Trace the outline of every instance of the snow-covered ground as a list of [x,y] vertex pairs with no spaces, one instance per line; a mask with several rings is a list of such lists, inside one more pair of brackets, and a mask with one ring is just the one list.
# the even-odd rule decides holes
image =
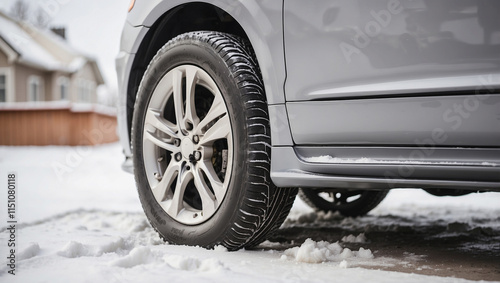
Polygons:
[[[133,176],[121,170],[121,150],[118,143],[95,147],[0,147],[0,282],[243,282],[470,282],[462,279],[377,270],[394,263],[394,259],[378,256],[377,251],[371,249],[370,238],[363,233],[348,235],[327,241],[302,240],[286,245],[271,241],[264,242],[260,249],[229,252],[223,247],[207,250],[196,247],[176,246],[163,243],[147,222],[136,194]],[[493,193],[475,194],[457,198],[438,198],[416,190],[395,190],[368,216],[362,219],[342,218],[336,214],[316,214],[298,199],[284,227],[298,229],[306,224],[310,226],[327,227],[332,223],[369,232],[399,229],[406,226],[405,219],[421,219],[414,223],[430,226],[449,221],[448,234],[476,228],[500,230],[500,194]],[[6,258],[10,254],[7,245],[10,234],[7,228],[7,175],[10,171],[17,173],[17,192],[16,275],[9,274]]]

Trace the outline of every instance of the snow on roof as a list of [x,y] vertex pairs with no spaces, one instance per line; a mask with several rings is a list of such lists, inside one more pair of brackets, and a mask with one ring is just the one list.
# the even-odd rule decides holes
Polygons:
[[48,52],[35,41],[32,38],[21,26],[7,18],[2,14],[0,12],[0,36],[7,41],[12,48],[19,53],[23,62],[33,64],[46,69],[57,69],[61,67],[59,62]]
[[[0,11],[0,38],[7,42],[9,46],[20,55],[19,62],[46,70],[55,71],[75,72],[88,62],[93,63],[96,61],[91,58],[83,54],[72,47],[61,38],[49,31],[39,29],[33,26],[28,23],[16,21],[4,13]],[[100,71],[96,70],[98,77],[100,76]]]

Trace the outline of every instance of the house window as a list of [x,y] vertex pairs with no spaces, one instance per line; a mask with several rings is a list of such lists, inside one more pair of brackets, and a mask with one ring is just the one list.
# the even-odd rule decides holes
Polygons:
[[60,99],[63,100],[69,100],[69,79],[66,77],[59,77],[58,79],[58,83],[60,95]]
[[16,100],[13,96],[14,91],[13,88],[14,83],[13,81],[12,70],[9,68],[4,68],[0,67],[0,102],[11,102]]
[[89,99],[87,91],[85,86],[86,82],[82,79],[81,78],[78,82],[78,102],[88,102]]
[[78,83],[78,102],[89,103],[93,102],[92,101],[92,95],[94,94],[95,90],[95,83],[91,81],[83,80],[85,79],[80,79]]
[[6,96],[7,92],[7,84],[6,82],[7,78],[5,74],[0,74],[0,102],[6,102],[7,98]]
[[43,82],[41,78],[37,76],[30,76],[28,80],[28,101],[42,101],[44,96],[43,89]]

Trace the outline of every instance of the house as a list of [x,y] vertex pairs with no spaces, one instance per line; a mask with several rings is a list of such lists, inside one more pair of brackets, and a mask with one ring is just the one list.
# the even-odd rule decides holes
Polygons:
[[80,102],[97,103],[96,87],[105,83],[95,60],[84,55],[74,49],[60,36],[48,30],[40,30],[26,23],[18,22],[0,11],[0,102],[13,102],[52,101],[65,100],[73,102]]
[[[49,30],[41,30],[27,23],[17,21],[0,11],[0,144],[7,145],[66,145],[95,144],[117,140],[112,124],[116,127],[116,115],[104,106],[97,104],[97,86],[104,84],[104,79],[95,60],[70,46],[60,34],[65,34],[59,30],[57,34]],[[106,120],[108,132],[104,138],[90,140],[84,135],[96,137],[95,130],[103,132],[99,127]],[[91,131],[95,135],[89,135]]]

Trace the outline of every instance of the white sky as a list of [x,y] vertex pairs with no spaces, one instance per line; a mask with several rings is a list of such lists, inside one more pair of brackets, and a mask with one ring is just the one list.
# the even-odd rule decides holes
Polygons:
[[[50,18],[50,27],[57,27],[62,26],[66,27],[66,36],[71,46],[85,54],[90,56],[96,58],[100,67],[108,87],[114,91],[117,87],[117,82],[114,62],[119,50],[121,31],[126,18],[129,0],[24,0],[31,5],[31,11],[33,12],[39,7],[46,11]],[[0,9],[8,13],[11,11],[11,7],[15,0],[0,0]]]

